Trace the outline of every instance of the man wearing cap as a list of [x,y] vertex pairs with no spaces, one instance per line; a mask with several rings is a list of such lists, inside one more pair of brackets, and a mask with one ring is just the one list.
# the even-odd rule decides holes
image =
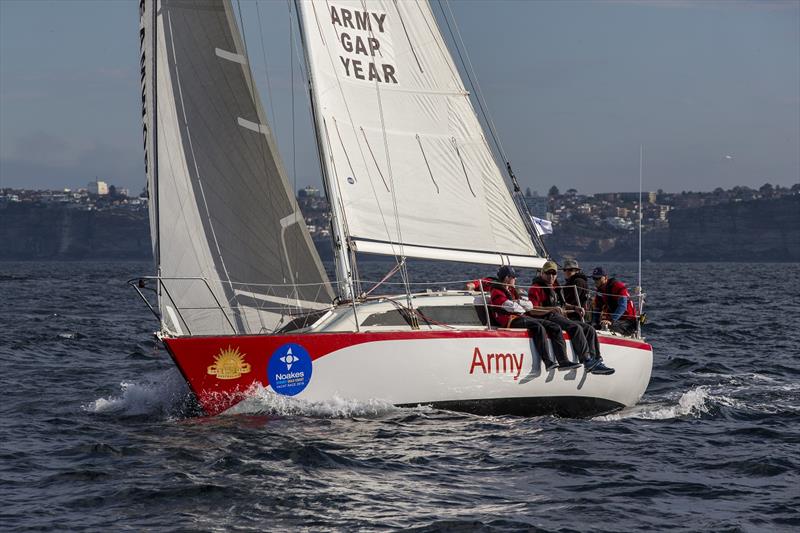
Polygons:
[[637,320],[636,313],[627,288],[624,283],[608,275],[607,271],[602,267],[597,267],[593,270],[592,275],[597,293],[594,300],[593,323],[602,327],[608,328],[612,331],[625,335],[633,335],[637,329]]
[[[568,360],[562,329],[556,324],[525,315],[526,311],[532,309],[530,302],[520,298],[515,286],[517,275],[513,268],[509,266],[502,266],[497,273],[497,282],[492,284],[490,296],[491,311],[496,322],[502,328],[521,328],[528,329],[535,347],[548,371],[555,368],[567,370],[581,366]],[[548,354],[546,339],[550,336],[553,352],[557,362]]]
[[533,281],[528,293],[530,302],[533,307],[527,314],[537,316],[546,322],[554,323],[558,325],[569,334],[573,350],[588,372],[603,375],[613,374],[615,370],[604,365],[599,352],[599,344],[595,330],[590,324],[567,318],[566,305],[561,298],[557,290],[557,264],[552,261],[547,261],[540,270],[540,274]]
[[582,271],[576,259],[565,259],[562,270],[564,273],[564,284],[558,289],[567,306],[568,314],[570,318],[582,319],[588,310],[589,297],[588,278]]

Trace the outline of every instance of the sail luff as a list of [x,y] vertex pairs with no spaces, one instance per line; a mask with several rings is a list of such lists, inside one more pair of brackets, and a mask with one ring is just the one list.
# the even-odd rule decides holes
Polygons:
[[303,20],[305,16],[295,0],[295,10],[298,20],[298,26],[303,47],[303,56],[306,62],[306,70],[311,104],[312,122],[316,139],[316,143],[323,183],[331,211],[331,226],[339,296],[343,300],[353,299],[353,270],[350,263],[349,242],[344,213],[341,204],[341,196],[338,187],[338,181],[331,177],[331,169],[329,165],[329,154],[328,143],[323,140],[323,130],[328,140],[327,130],[324,123],[320,123],[319,119],[320,113],[319,105],[314,95],[314,81],[308,54],[308,45],[305,34]]
[[140,40],[140,74],[142,117],[143,144],[146,180],[146,190],[148,195],[149,215],[152,249],[153,256],[156,272],[160,271],[160,249],[158,203],[158,187],[157,112],[157,61],[156,56],[157,0],[140,0],[139,4],[140,22],[139,34]]

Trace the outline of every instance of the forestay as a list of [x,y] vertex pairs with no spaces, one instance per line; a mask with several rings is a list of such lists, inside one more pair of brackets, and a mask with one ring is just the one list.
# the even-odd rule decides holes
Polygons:
[[301,0],[301,15],[326,172],[334,195],[339,197],[348,234],[357,251],[490,264],[509,263],[519,266],[537,267],[542,264],[490,150],[466,90],[426,1],[344,0],[317,2]]
[[[156,17],[152,16],[155,0],[141,0],[142,100],[152,233],[157,264],[165,286],[159,295],[164,327],[174,334],[253,333],[273,331],[287,311],[325,307],[331,303],[332,292],[278,157],[276,146],[254,86],[244,47],[230,3],[222,0],[158,0]],[[205,278],[201,280],[173,280],[188,277]],[[154,17],[157,23],[155,39],[152,31]]]

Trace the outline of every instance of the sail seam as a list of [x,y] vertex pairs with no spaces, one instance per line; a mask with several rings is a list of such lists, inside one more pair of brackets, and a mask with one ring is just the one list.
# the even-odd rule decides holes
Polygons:
[[397,0],[393,0],[394,5],[397,12],[406,38],[409,44],[412,54],[421,73],[424,73],[424,69],[423,69],[418,57],[415,49],[409,35],[401,12],[397,3]]
[[451,141],[454,148],[459,159],[464,175],[470,191],[472,193],[473,197],[477,197],[472,187],[466,168],[465,164],[458,146],[457,141],[455,137],[451,137]]
[[382,172],[381,173],[380,167],[376,159],[363,127],[360,127],[363,136],[369,152],[381,178],[387,191],[387,192],[391,192],[390,191],[388,184],[387,184]]
[[437,194],[440,193],[439,187],[434,177],[429,163],[422,144],[421,139],[419,134],[416,134],[416,138],[418,142],[422,155],[430,176],[433,183],[436,188]]

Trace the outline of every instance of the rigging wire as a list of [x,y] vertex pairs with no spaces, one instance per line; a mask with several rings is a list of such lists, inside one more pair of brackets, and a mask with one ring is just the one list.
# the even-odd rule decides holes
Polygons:
[[[363,148],[360,143],[356,143],[362,162],[367,173],[368,181],[380,215],[383,226],[386,231],[389,243],[392,248],[394,258],[396,263],[399,264],[403,262],[402,254],[395,251],[395,244],[390,237],[389,227],[375,188]],[[348,102],[344,95],[344,91],[341,81],[337,78],[336,83],[344,104],[345,111],[348,119],[353,129],[353,135],[357,137],[356,124]],[[350,239],[349,230],[347,230],[347,217],[342,208],[343,225],[345,226],[346,234],[341,236],[347,244]],[[333,176],[333,184],[340,192],[340,180],[335,176]],[[355,269],[357,265],[353,251],[352,263],[351,270]],[[328,59],[332,64],[334,61],[330,54],[330,50],[328,48]],[[332,146],[328,137],[328,146],[330,147],[332,160]],[[295,0],[295,11],[299,13],[299,9],[296,4],[297,0]],[[307,79],[310,79],[310,72],[306,71]],[[330,4],[326,1],[326,5],[330,11]],[[306,64],[306,68],[309,69],[311,65]],[[318,27],[320,22],[316,20]],[[346,248],[350,249],[349,243]],[[374,35],[370,29],[371,36]],[[324,118],[319,119],[324,122]],[[339,194],[341,202],[341,192]],[[300,23],[298,15],[298,24]]]
[[[256,87],[249,61],[249,56],[245,28],[243,20],[241,5],[241,1],[237,0],[237,8],[244,55],[247,60],[247,64],[245,65],[246,73],[250,83],[251,99],[253,107],[253,111],[258,120],[260,121],[258,110]],[[260,150],[265,171],[269,166],[270,157],[268,143],[265,137],[265,142],[258,143],[263,150]],[[273,212],[279,212],[274,195],[266,194]],[[281,272],[281,277],[286,281],[286,266],[283,261],[279,261]],[[295,280],[292,272],[288,272],[293,284]],[[286,260],[287,264],[289,260],[287,256]]]
[[[397,236],[400,258],[399,262],[401,278],[404,282],[408,307],[413,309],[413,305],[410,288],[410,281],[404,249],[398,204],[397,198],[396,187],[394,182],[389,147],[388,133],[386,129],[385,118],[379,83],[376,79],[375,86],[376,94],[386,157],[387,171],[389,179]],[[416,315],[412,315],[412,327],[417,330],[419,325],[416,319]],[[402,17],[399,7],[395,1],[395,7],[402,22]],[[374,39],[374,34],[370,25],[369,33]],[[363,0],[362,1],[362,6],[366,12],[366,6]]]
[[[265,44],[264,43],[264,38],[260,7],[261,0],[257,0],[256,3],[257,16],[261,48],[264,67],[265,78],[268,91],[267,92],[271,118],[272,116],[272,123],[277,125],[277,118],[274,110],[273,93],[269,75],[268,61]],[[277,128],[276,130],[276,136],[277,134]]]
[[[173,64],[175,68],[175,76],[178,93],[178,98],[176,103],[180,101],[180,111],[187,138],[189,150],[192,159],[195,175],[206,217],[219,261],[224,275],[227,279],[227,283],[230,287],[233,294],[230,298],[239,306],[238,298],[233,290],[231,277],[226,265],[216,233],[214,221],[211,215],[196,155],[183,93],[174,40],[171,43]],[[237,312],[236,317],[239,327],[246,331],[249,327],[242,319],[241,315]],[[167,10],[167,26],[171,36],[173,33],[171,18],[171,13]],[[208,270],[212,271],[217,270],[213,263]],[[227,296],[223,285],[223,294]]]
[[[548,257],[549,255],[543,241],[534,227],[530,211],[522,196],[520,187],[498,135],[492,116],[488,111],[488,106],[485,102],[485,99],[467,49],[462,37],[452,9],[448,0],[437,0],[444,20],[469,83],[473,87],[479,109],[500,157],[505,166],[513,185],[512,198],[521,216],[523,224],[534,244],[534,248],[541,252],[543,256]],[[447,8],[443,8],[443,1]],[[452,19],[452,27],[449,20]]]

